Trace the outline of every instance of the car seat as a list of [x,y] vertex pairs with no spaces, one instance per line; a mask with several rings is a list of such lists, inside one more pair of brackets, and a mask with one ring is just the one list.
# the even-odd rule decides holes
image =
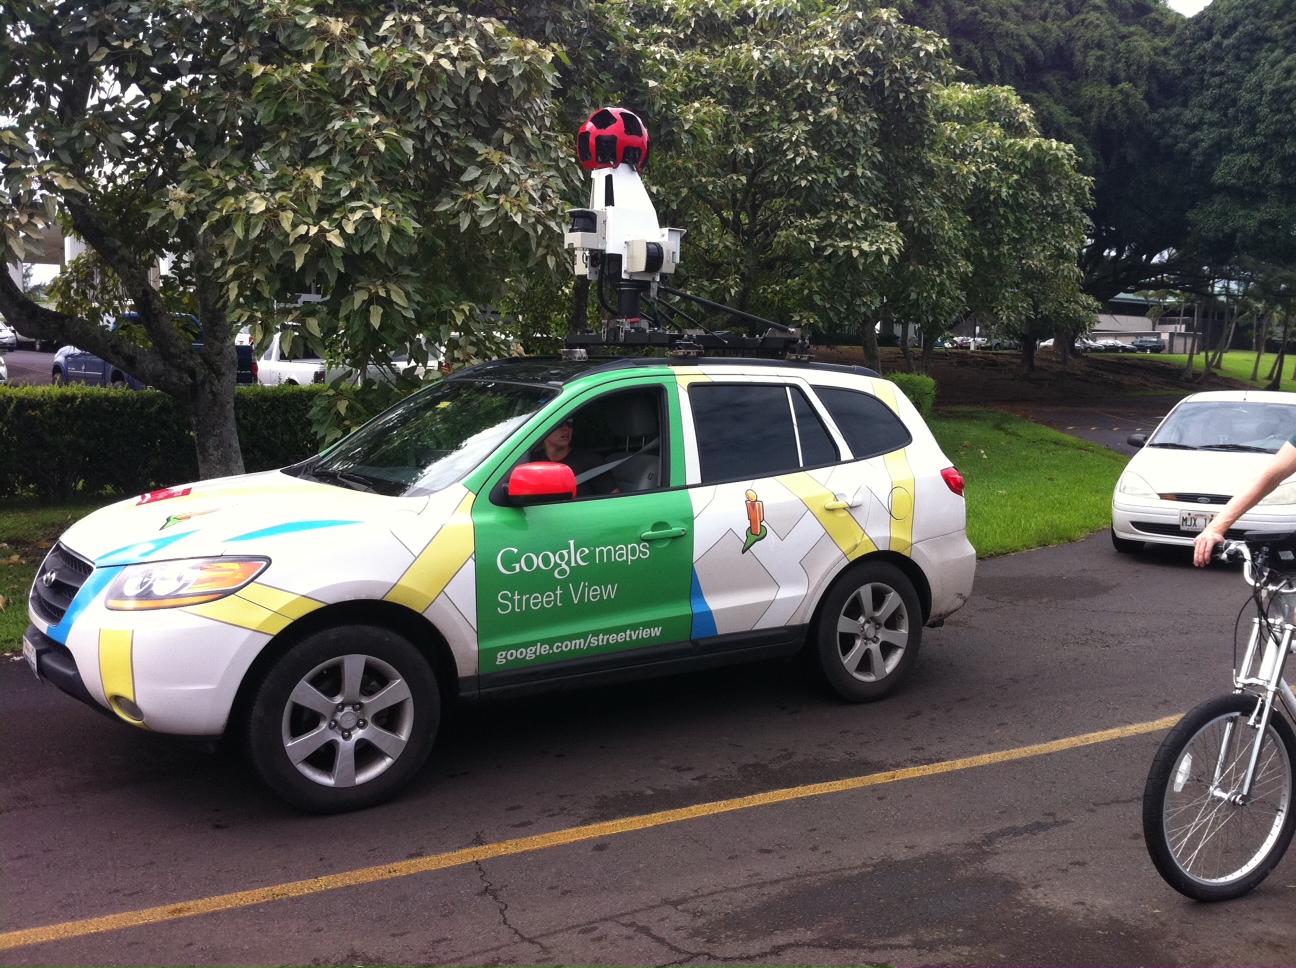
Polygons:
[[614,437],[621,441],[621,450],[608,456],[609,461],[622,458],[610,471],[621,492],[651,490],[661,485],[661,466],[658,409],[651,396],[640,393],[626,396],[616,401],[607,414],[608,427]]

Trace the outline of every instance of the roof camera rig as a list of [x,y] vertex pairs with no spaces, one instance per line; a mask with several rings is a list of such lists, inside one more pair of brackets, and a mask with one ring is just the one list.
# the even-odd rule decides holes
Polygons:
[[[649,134],[638,116],[622,108],[603,108],[593,114],[577,133],[578,161],[591,175],[589,208],[570,210],[566,246],[575,250],[574,272],[589,279],[605,315],[605,330],[575,332],[566,339],[567,355],[578,355],[588,347],[656,347],[676,356],[737,355],[809,360],[809,348],[800,331],[669,287],[661,281],[680,264],[683,229],[662,227],[639,174],[649,157]],[[680,304],[688,303],[731,316],[743,332],[707,329]]]

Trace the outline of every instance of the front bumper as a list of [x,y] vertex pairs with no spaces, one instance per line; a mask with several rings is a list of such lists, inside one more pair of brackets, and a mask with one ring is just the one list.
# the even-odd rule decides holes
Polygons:
[[92,696],[86,686],[70,650],[50,637],[33,625],[29,625],[24,635],[24,646],[30,646],[34,654],[35,670],[39,679],[49,682],[69,695],[111,718],[115,718],[110,710]]
[[[1181,511],[1220,511],[1223,507],[1167,502],[1140,504],[1124,501],[1114,501],[1112,508],[1112,532],[1121,539],[1185,547],[1191,547],[1198,532],[1182,530],[1179,525]],[[1296,533],[1296,515],[1288,505],[1271,512],[1257,507],[1241,517],[1226,533],[1226,538],[1239,539],[1248,531],[1280,533]]]

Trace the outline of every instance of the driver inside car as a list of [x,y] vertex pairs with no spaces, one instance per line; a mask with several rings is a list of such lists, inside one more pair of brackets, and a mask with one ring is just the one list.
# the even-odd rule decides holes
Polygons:
[[606,463],[605,459],[594,452],[574,447],[574,419],[569,416],[558,424],[530,451],[529,459],[533,461],[546,461],[562,463],[569,466],[578,479],[577,497],[619,493],[619,489],[611,473],[607,471],[598,474],[587,480],[581,480],[581,475]]

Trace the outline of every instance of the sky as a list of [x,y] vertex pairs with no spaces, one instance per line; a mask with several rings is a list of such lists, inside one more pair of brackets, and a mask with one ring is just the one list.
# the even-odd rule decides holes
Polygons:
[[1180,13],[1188,16],[1192,16],[1209,4],[1210,0],[1168,0],[1168,6]]

